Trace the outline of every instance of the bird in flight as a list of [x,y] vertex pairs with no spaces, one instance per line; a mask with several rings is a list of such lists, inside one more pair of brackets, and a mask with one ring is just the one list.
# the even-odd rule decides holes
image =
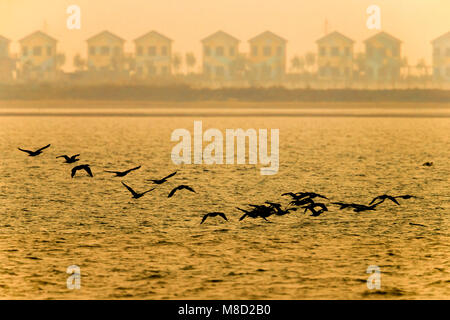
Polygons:
[[287,214],[291,211],[295,211],[298,209],[296,208],[285,208],[284,211],[281,207],[281,204],[267,201],[265,203],[269,205],[270,208],[274,211],[275,215],[281,216]]
[[195,193],[195,190],[194,189],[187,185],[180,185],[176,187],[172,190],[170,192],[168,196],[168,198],[172,197],[175,193],[176,192],[179,190],[185,189]]
[[76,158],[81,155],[79,154],[75,154],[77,155],[74,155],[70,157],[66,155],[57,156],[56,158],[63,158],[65,159],[65,163],[73,163],[78,161],[80,160]]
[[139,193],[135,191],[129,186],[122,182],[122,183],[129,191],[132,195],[132,198],[136,199],[140,198],[146,194],[147,193],[154,190],[156,188],[153,188],[141,193]]
[[393,202],[398,205],[400,205],[398,201],[394,198],[397,198],[386,194],[382,195],[373,198],[373,200],[368,204],[371,205],[378,200],[382,201],[380,203],[384,202],[387,199]]
[[125,171],[115,171],[103,170],[106,172],[110,173],[114,173],[115,175],[115,177],[123,177],[125,176],[132,171],[137,170],[140,168],[141,168],[141,166],[137,166],[139,167],[132,168]]
[[[329,210],[328,209],[325,204],[321,203],[312,203],[308,205],[303,207],[304,208],[305,208],[304,214],[305,213],[309,210],[312,212],[311,216],[318,216],[324,212]],[[317,207],[321,208],[318,210],[316,210]]]
[[17,149],[23,152],[29,153],[28,154],[29,156],[34,157],[42,153],[43,150],[51,146],[51,144],[49,144],[35,151],[32,151],[19,148]]
[[71,173],[71,175],[72,179],[75,175],[77,171],[82,170],[86,171],[89,176],[92,177],[93,177],[93,175],[90,166],[87,164],[83,164],[85,165],[79,165],[72,168]]
[[421,165],[429,167],[433,166],[433,162],[426,162]]
[[214,217],[219,216],[223,218],[224,220],[228,221],[228,220],[224,213],[220,212],[212,212],[208,213],[204,215],[200,224],[203,224],[208,217]]
[[161,184],[167,181],[167,179],[168,179],[176,174],[178,172],[174,172],[172,173],[167,176],[163,178],[158,180],[159,179],[151,179],[148,181],[151,181],[156,184]]

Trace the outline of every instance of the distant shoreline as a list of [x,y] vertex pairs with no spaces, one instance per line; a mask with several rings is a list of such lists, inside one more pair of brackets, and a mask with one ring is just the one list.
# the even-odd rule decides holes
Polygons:
[[450,90],[430,89],[392,89],[380,90],[358,89],[290,89],[283,87],[220,88],[216,89],[206,88],[196,88],[184,85],[172,86],[115,85],[77,86],[70,85],[30,84],[16,84],[12,85],[0,85],[0,101],[10,101],[17,100],[21,101],[34,100],[77,100],[100,101],[129,101],[182,102],[217,101],[260,102],[427,102],[450,103]]

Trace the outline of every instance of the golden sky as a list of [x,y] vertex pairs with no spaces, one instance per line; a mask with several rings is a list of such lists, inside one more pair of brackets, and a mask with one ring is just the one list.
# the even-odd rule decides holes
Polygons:
[[[381,7],[381,23],[382,29],[403,41],[403,52],[408,58],[410,63],[415,65],[420,58],[425,58],[428,64],[431,60],[431,48],[430,41],[450,30],[450,0],[163,0],[159,1],[149,0],[0,0],[0,34],[14,41],[11,51],[17,52],[18,46],[16,41],[36,30],[40,29],[59,40],[59,50],[67,54],[66,69],[70,70],[74,53],[78,52],[85,56],[87,51],[85,39],[98,32],[107,29],[127,40],[126,51],[132,51],[132,40],[150,30],[157,30],[174,40],[174,52],[184,53],[192,50],[200,58],[200,40],[211,33],[221,29],[241,39],[241,50],[247,51],[247,40],[265,30],[270,30],[288,39],[288,57],[316,49],[315,40],[324,35],[326,19],[328,23],[328,31],[338,30],[356,41],[356,50],[362,50],[362,41],[377,32],[366,28],[366,8],[370,5],[375,4]],[[68,30],[66,26],[67,7],[74,3],[81,7],[82,21],[81,30]]]

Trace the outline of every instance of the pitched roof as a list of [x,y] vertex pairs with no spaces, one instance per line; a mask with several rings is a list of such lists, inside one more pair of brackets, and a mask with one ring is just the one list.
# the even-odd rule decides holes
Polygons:
[[396,42],[397,42],[401,43],[402,41],[383,31],[382,31],[370,37],[363,42],[368,42],[374,39],[381,37],[385,37],[390,39]]
[[4,37],[0,35],[0,41],[10,43],[8,42],[12,42],[10,40],[5,37]]
[[34,32],[25,37],[18,41],[21,42],[22,42],[29,39],[37,36],[41,36],[52,42],[56,42],[58,41],[54,38],[41,31],[38,31]]
[[114,38],[122,42],[124,42],[126,41],[122,38],[114,34],[109,31],[105,30],[93,36],[92,36],[85,41],[89,42],[96,39],[96,38],[106,36]]
[[221,30],[218,31],[212,34],[201,40],[201,42],[205,42],[214,38],[222,36],[236,42],[240,42],[240,40]]
[[265,31],[247,41],[251,42],[255,41],[261,38],[267,38],[265,37],[275,38],[283,42],[287,42],[287,40],[277,35],[270,31]]
[[446,33],[431,41],[431,43],[435,43],[446,39],[450,39],[450,31]]
[[142,40],[147,37],[150,36],[154,36],[162,38],[165,40],[172,42],[173,40],[162,34],[156,31],[152,30],[153,31],[148,32],[145,34],[139,37],[134,40],[136,42]]
[[343,39],[347,41],[347,42],[354,43],[355,41],[339,32],[338,31],[334,31],[334,32],[329,33],[326,35],[320,38],[316,41],[317,43],[327,41],[328,39],[338,37]]

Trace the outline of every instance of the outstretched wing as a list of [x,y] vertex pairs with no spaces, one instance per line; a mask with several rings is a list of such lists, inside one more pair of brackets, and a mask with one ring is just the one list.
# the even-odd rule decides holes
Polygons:
[[62,155],[55,157],[58,158],[65,158],[63,159],[69,160],[69,157],[66,155]]
[[71,177],[73,178],[74,177],[76,173],[79,168],[79,166],[75,166],[77,167],[72,168],[71,173]]
[[113,173],[117,174],[122,172],[116,171],[104,170],[104,172]]
[[240,217],[239,221],[241,221],[246,218],[248,214],[246,212],[244,215]]
[[177,172],[177,171],[170,174],[162,179],[160,180],[165,180],[173,176],[177,173]]
[[189,186],[185,185],[179,187],[183,187],[181,188],[188,190],[195,193],[195,190]]
[[378,196],[374,198],[373,199],[369,204],[370,205],[371,205],[376,201],[382,198],[379,197],[381,196]]
[[400,205],[400,203],[394,198],[396,197],[388,197],[388,199],[395,203],[395,204]]
[[228,221],[228,220],[224,213],[220,212],[216,213],[224,219],[224,220]]
[[23,149],[19,148],[17,149],[23,152],[27,152],[25,153],[31,154],[34,152],[32,151]]
[[141,168],[141,166],[137,166],[137,167],[127,170],[129,172],[136,170],[139,170],[137,169]]
[[137,194],[134,190],[123,182],[122,183],[129,191],[133,196],[136,196]]
[[150,189],[146,191],[142,193],[145,194],[154,190],[156,189],[154,188]]
[[209,217],[209,213],[204,215],[200,224],[203,224],[205,220]]
[[176,191],[180,190],[180,186],[178,186],[171,190],[168,196],[168,198],[172,197],[175,193]]
[[90,177],[93,177],[93,175],[91,170],[89,166],[86,166],[82,168],[88,173]]
[[49,144],[37,150],[36,151],[36,152],[41,151],[51,146],[51,144]]

